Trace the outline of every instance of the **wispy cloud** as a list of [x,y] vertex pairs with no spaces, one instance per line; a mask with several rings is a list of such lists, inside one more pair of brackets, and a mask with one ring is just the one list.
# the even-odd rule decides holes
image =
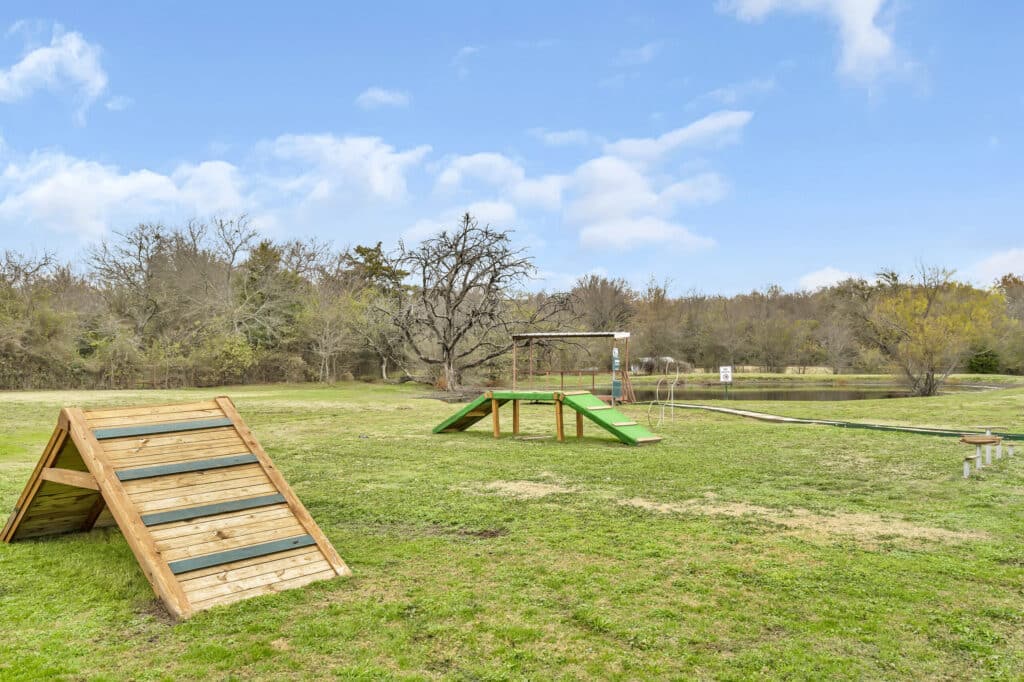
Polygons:
[[356,97],[355,102],[358,106],[364,109],[374,109],[382,107],[392,107],[403,108],[408,106],[411,98],[408,93],[395,90],[390,90],[379,87],[371,87],[361,93]]
[[543,142],[545,145],[557,147],[562,146],[585,145],[599,141],[600,139],[584,129],[554,130],[548,130],[544,128],[533,128],[528,131],[530,135]]
[[744,22],[757,22],[776,12],[811,14],[822,16],[832,23],[838,31],[842,53],[836,70],[843,76],[868,86],[884,75],[907,75],[917,71],[917,65],[898,51],[892,36],[893,29],[890,21],[885,21],[884,10],[894,7],[890,0],[719,0],[717,7],[719,11],[733,15]]
[[683,127],[673,130],[654,138],[627,138],[605,145],[606,153],[642,161],[653,161],[678,147],[702,144],[720,145],[736,141],[740,133],[753,117],[753,112],[724,110],[713,113]]
[[689,109],[705,103],[720,106],[734,106],[756,95],[772,92],[776,87],[776,82],[774,78],[755,78],[743,82],[735,83],[703,93],[694,99],[687,105]]
[[[66,32],[59,24],[53,28],[50,44],[30,50],[17,62],[5,69],[0,67],[0,102],[11,103],[26,99],[39,90],[59,91],[70,90],[74,92],[79,105],[76,114],[77,123],[84,124],[86,111],[107,88],[108,77],[100,62],[101,47],[88,41],[78,32]],[[17,22],[8,32],[8,36],[21,30],[24,22]]]
[[459,78],[465,78],[470,74],[469,66],[469,62],[472,57],[480,52],[481,48],[477,46],[468,45],[460,48],[456,53],[452,61],[454,67]]
[[625,48],[620,50],[613,61],[614,65],[619,66],[636,66],[646,64],[654,60],[662,49],[663,45],[659,42],[649,42],[639,47],[633,48]]
[[830,266],[825,267],[808,273],[799,278],[799,285],[802,290],[809,291],[815,291],[822,288],[828,287],[846,280],[859,277],[854,273],[849,272]]
[[105,108],[111,111],[123,111],[130,107],[134,102],[133,98],[122,95],[118,95],[108,99],[105,103]]
[[1005,274],[1015,274],[1024,276],[1024,247],[1019,248],[1011,248],[998,251],[975,263],[966,270],[967,275],[982,285],[990,285]]

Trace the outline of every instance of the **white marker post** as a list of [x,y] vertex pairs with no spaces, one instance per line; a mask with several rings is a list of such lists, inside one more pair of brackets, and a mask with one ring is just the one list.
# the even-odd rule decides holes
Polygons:
[[720,366],[719,370],[720,372],[720,382],[725,386],[725,399],[728,400],[728,393],[729,385],[733,382],[732,373],[733,369],[732,366]]

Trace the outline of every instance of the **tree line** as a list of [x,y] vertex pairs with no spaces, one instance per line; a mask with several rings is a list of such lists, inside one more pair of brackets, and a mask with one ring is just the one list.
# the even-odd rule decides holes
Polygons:
[[[952,371],[1024,372],[1024,280],[1010,273],[986,290],[956,280],[950,271],[927,267],[909,279],[886,270],[873,281],[851,280],[813,292],[787,292],[776,286],[740,295],[669,294],[669,283],[654,280],[638,291],[620,279],[591,275],[579,279],[570,291],[530,293],[529,282],[536,271],[530,254],[514,246],[510,231],[483,226],[467,214],[454,226],[418,244],[385,249],[381,242],[339,249],[313,239],[276,241],[261,236],[245,215],[176,225],[142,224],[88,247],[76,262],[60,262],[51,255],[28,256],[7,250],[0,261],[0,389],[158,387],[163,388],[285,381],[330,382],[355,378],[428,381],[444,389],[507,380],[512,331],[573,330],[584,331],[629,330],[633,332],[633,362],[641,371],[751,364],[770,372],[825,365],[839,372],[897,372],[919,395],[933,394]],[[602,346],[551,344],[536,348],[537,369],[606,368],[610,359]]]

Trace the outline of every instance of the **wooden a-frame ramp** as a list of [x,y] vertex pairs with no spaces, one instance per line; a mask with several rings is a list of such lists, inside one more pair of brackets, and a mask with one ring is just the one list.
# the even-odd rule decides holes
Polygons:
[[349,569],[285,481],[227,397],[186,404],[91,410],[62,408],[58,424],[0,536],[6,542],[47,535],[83,531],[106,525],[118,525],[152,587],[174,618],[186,618],[199,610],[351,573]]

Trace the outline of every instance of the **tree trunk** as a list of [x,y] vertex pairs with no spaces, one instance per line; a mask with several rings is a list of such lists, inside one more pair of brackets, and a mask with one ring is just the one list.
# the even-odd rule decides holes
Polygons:
[[383,382],[388,380],[387,370],[388,364],[388,360],[386,356],[382,354],[381,359],[381,372]]

